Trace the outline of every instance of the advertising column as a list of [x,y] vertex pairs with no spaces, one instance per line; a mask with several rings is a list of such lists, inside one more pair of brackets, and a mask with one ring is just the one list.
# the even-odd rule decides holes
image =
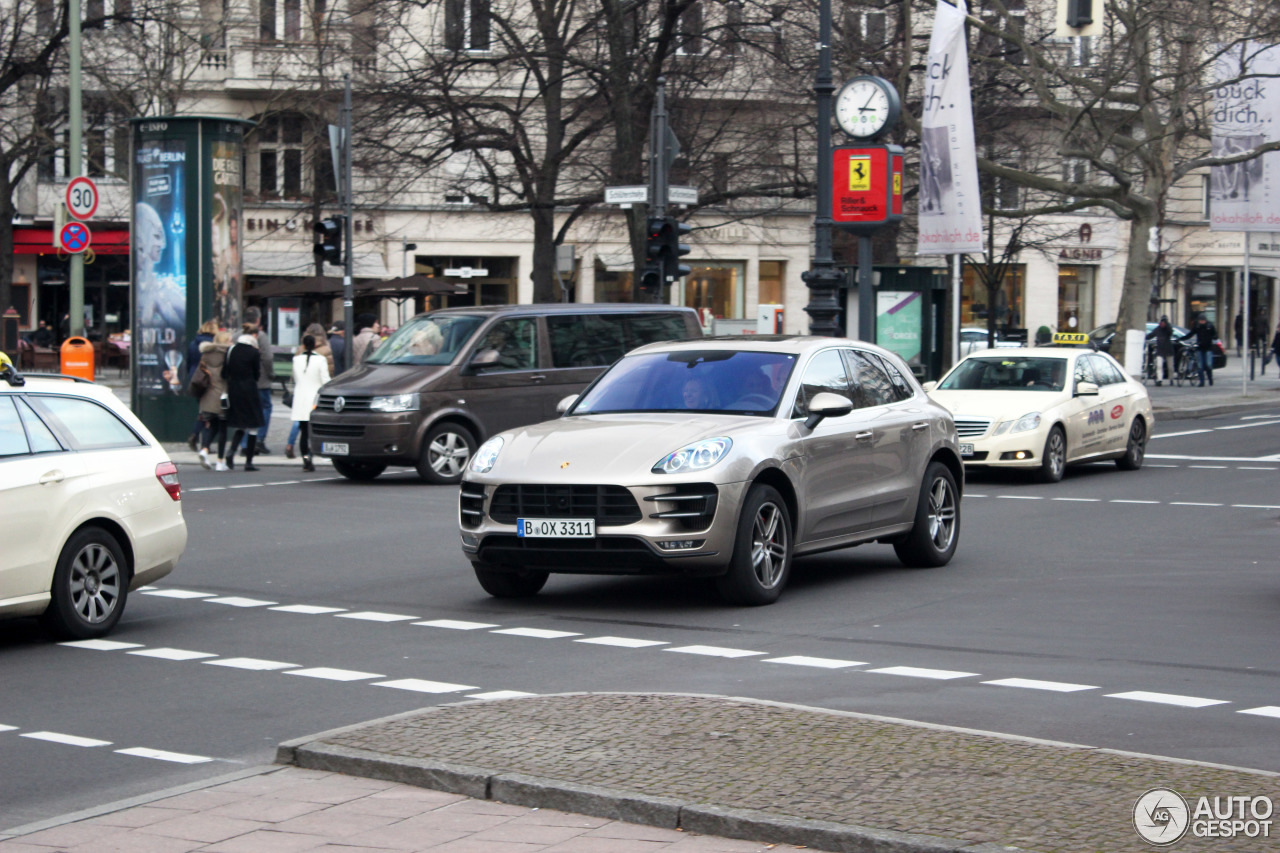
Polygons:
[[243,192],[240,162],[246,122],[217,118],[164,117],[133,120],[131,280],[132,309],[131,340],[133,409],[160,441],[180,441],[192,431],[197,402],[186,394],[187,378],[193,365],[187,347],[197,328],[207,319],[217,319],[221,325],[234,328],[241,321],[242,277],[239,242]]

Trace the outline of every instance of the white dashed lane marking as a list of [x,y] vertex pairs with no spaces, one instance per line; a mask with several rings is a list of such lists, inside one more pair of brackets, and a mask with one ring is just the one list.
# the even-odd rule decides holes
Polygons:
[[555,639],[582,636],[577,632],[571,632],[532,628],[516,627],[518,628],[500,629],[490,633],[541,639]]
[[700,645],[692,645],[681,647],[664,649],[663,651],[705,656],[729,658],[740,658],[754,656],[762,656],[767,653],[746,650]]
[[277,602],[242,597],[230,596],[229,597],[207,598],[203,600],[207,603],[214,603],[243,608],[265,607],[277,604]]
[[1107,694],[1107,698],[1115,698],[1192,708],[1201,708],[1216,705],[1229,704],[1228,700],[1218,700],[1164,693],[1141,691],[1132,691],[1123,693]]
[[182,661],[202,659],[217,656],[211,653],[171,648],[155,648],[151,649],[141,649],[127,652],[127,654],[176,661]]
[[850,667],[865,666],[866,662],[802,656],[785,656],[787,657],[770,658],[764,659],[762,662],[830,669],[838,669]]
[[195,764],[211,762],[215,759],[207,757],[159,750],[142,747],[114,750],[119,754],[152,759],[182,764]]
[[988,685],[1059,692],[1074,692],[1099,689],[1097,686],[1018,678],[1009,678],[1004,679],[981,682]]
[[287,675],[293,675],[328,680],[346,682],[362,681],[387,677],[383,674],[325,667],[294,669],[283,673]]
[[268,660],[238,657],[240,658],[227,658],[202,661],[202,664],[254,671],[272,671],[298,668],[297,664]]
[[412,624],[419,626],[435,627],[445,629],[469,631],[490,628],[495,628],[500,627],[496,624],[446,619],[439,620],[421,621]]
[[878,669],[866,670],[867,672],[900,676],[938,680],[948,680],[973,677],[979,677],[978,673],[934,669],[905,666],[894,666]]
[[13,731],[17,730],[17,726],[0,725],[0,732]]
[[1256,708],[1240,710],[1238,713],[1276,718],[1280,718],[1280,707],[1274,706],[1264,706]]
[[[479,689],[478,687],[465,685],[411,678],[378,682],[374,685],[423,693],[436,694],[467,691]],[[525,695],[535,695],[533,694],[521,694]]]
[[[112,746],[113,742],[96,738],[90,738],[58,732],[42,730],[29,732],[22,732],[17,736],[55,744],[83,748],[92,748]],[[167,751],[146,747],[129,747],[113,750],[118,754],[184,764],[196,764],[215,761],[212,757]],[[0,725],[0,732],[20,732],[19,726]]]
[[658,641],[609,636],[577,639],[573,642],[627,648],[642,648],[668,644],[664,641]]
[[366,621],[386,623],[406,621],[410,621],[422,618],[418,616],[365,611],[359,612],[345,612],[337,614],[337,618],[341,618]]
[[141,648],[142,644],[124,642],[100,639],[73,641],[62,643],[61,645],[77,648],[99,651],[113,651],[125,649]]
[[38,732],[21,733],[21,737],[79,747],[90,748],[111,745],[111,741],[102,740],[48,731],[36,731]]
[[208,598],[214,594],[210,593],[179,589],[155,589],[145,591],[144,594],[153,596],[180,599],[185,599]]
[[325,615],[345,612],[346,608],[329,607],[313,605],[297,604],[293,605],[278,606],[267,608],[274,611],[310,615]]

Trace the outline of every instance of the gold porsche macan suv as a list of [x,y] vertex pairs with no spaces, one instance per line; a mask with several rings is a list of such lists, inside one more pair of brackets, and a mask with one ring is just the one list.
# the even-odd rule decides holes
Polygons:
[[715,577],[721,596],[736,604],[759,605],[775,602],[789,578],[793,557],[874,541],[889,542],[907,566],[938,567],[950,561],[958,543],[963,470],[951,414],[927,397],[899,357],[872,345],[834,338],[762,336],[706,339],[645,345],[621,358],[580,395],[561,401],[561,418],[496,434],[477,449],[462,480],[459,510],[461,545],[485,591],[502,598],[537,594],[552,573],[607,574],[678,574]]

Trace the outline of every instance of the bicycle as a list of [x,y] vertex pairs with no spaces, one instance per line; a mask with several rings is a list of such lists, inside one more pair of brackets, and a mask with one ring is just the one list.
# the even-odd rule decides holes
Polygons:
[[1199,384],[1200,376],[1196,353],[1193,346],[1180,345],[1175,355],[1175,374],[1176,380],[1175,384],[1180,385],[1184,383],[1191,384]]

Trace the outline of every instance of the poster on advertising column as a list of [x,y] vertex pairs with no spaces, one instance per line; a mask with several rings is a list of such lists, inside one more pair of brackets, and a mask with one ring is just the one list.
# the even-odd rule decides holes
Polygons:
[[[1280,138],[1280,76],[1280,46],[1267,46],[1251,42],[1231,47],[1216,63],[1216,87],[1214,91],[1212,153],[1213,157],[1228,157],[1247,152]],[[1210,228],[1217,231],[1280,231],[1280,152],[1269,152],[1255,158],[1210,169]]]
[[929,47],[922,115],[920,181],[918,199],[919,255],[940,255],[983,251],[982,224],[966,40],[964,23],[966,12],[964,0],[956,0],[956,5],[939,0]]
[[137,393],[151,397],[181,393],[185,374],[182,370],[186,344],[187,282],[186,234],[187,141],[179,138],[149,140],[136,148],[134,162],[134,207],[133,258],[135,317],[132,334],[132,345],[135,350],[135,379]]

